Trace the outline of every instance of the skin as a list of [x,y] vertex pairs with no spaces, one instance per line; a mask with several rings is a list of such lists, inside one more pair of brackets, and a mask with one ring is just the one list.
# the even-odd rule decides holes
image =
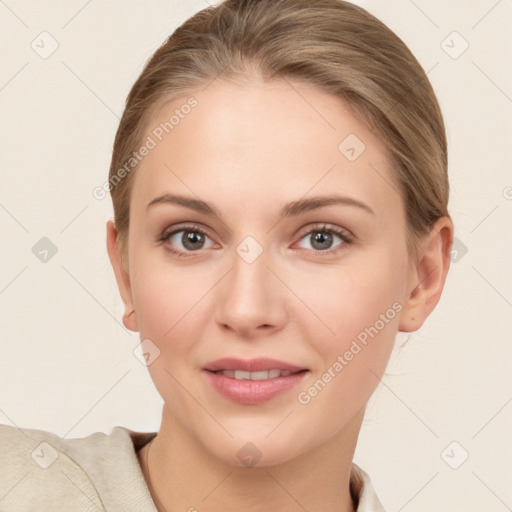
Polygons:
[[[160,430],[151,446],[148,472],[146,446],[139,453],[142,471],[161,510],[270,510],[355,511],[349,492],[350,467],[367,403],[385,370],[398,331],[418,330],[439,301],[447,273],[453,226],[449,218],[439,219],[430,235],[421,241],[417,260],[407,254],[405,207],[390,169],[386,149],[377,136],[358,120],[343,101],[309,85],[277,80],[263,83],[255,79],[242,85],[217,79],[202,91],[193,94],[199,104],[144,158],[136,172],[131,198],[127,269],[122,266],[114,221],[107,222],[107,248],[126,311],[122,322],[158,347],[160,354],[147,368],[164,402]],[[200,369],[207,363],[227,355],[240,358],[271,357],[309,369],[300,385],[261,405],[239,405],[216,393]],[[298,402],[298,394],[313,385],[351,345],[361,331],[373,324],[397,302],[402,308],[307,405]],[[368,204],[374,213],[349,205],[336,204],[282,219],[279,212],[288,202],[335,192]],[[219,215],[210,216],[175,204],[161,204],[147,209],[148,202],[165,193],[181,194],[208,202]],[[197,224],[207,232],[203,245],[183,246],[182,232],[165,242],[158,241],[165,230],[183,222]],[[314,244],[317,223],[328,223],[352,233],[354,242],[348,244],[334,234],[331,246]],[[355,134],[367,147],[355,161],[349,161],[337,148],[348,134]],[[238,245],[250,234],[264,250],[254,262],[248,263],[235,252]],[[262,457],[254,467],[246,467],[236,454],[248,441],[257,447]],[[181,97],[165,105],[149,125],[148,131],[170,117],[189,97]],[[189,257],[180,258],[168,251],[171,246]]]

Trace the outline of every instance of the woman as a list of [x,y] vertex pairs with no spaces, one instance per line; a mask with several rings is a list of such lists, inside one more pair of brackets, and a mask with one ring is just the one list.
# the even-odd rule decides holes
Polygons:
[[[439,302],[449,266],[454,227],[447,210],[448,190],[446,138],[440,109],[424,71],[401,40],[367,11],[341,0],[230,0],[192,16],[156,51],[131,89],[115,140],[109,179],[115,218],[107,223],[107,249],[125,307],[124,326],[140,334],[144,360],[164,403],[159,432],[143,433],[116,426],[109,436],[97,433],[83,439],[65,440],[51,433],[2,426],[6,465],[13,483],[30,470],[26,493],[12,493],[12,504],[38,509],[121,510],[319,510],[372,512],[384,510],[366,473],[352,461],[367,403],[386,368],[397,332],[417,331]],[[45,471],[33,471],[34,462]]]

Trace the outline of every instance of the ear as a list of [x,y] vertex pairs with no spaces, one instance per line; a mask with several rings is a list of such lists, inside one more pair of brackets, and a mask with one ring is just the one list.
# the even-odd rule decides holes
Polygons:
[[125,308],[125,312],[123,316],[123,323],[126,328],[134,332],[138,332],[138,328],[132,296],[130,280],[128,269],[125,269],[122,263],[120,249],[118,242],[118,233],[113,220],[109,220],[106,225],[107,235],[107,249],[110,261],[114,271],[117,283]]
[[450,264],[450,256],[453,239],[453,223],[449,217],[441,217],[434,225],[431,231],[422,241],[418,250],[418,259],[412,264],[410,276],[409,286],[412,290],[406,299],[401,315],[399,325],[399,331],[412,332],[418,330],[423,324],[426,319],[435,308],[440,299]]

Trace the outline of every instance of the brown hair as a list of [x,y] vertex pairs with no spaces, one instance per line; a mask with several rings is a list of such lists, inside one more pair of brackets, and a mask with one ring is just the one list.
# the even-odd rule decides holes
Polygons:
[[119,179],[119,171],[141,144],[150,120],[163,104],[178,96],[191,92],[219,77],[230,80],[249,80],[257,73],[264,79],[287,78],[308,83],[345,100],[356,114],[377,134],[388,149],[394,175],[404,201],[407,223],[407,240],[409,252],[414,254],[418,240],[429,232],[437,219],[448,215],[447,208],[449,189],[447,170],[447,144],[442,114],[430,82],[419,63],[401,39],[379,20],[362,8],[341,0],[226,0],[222,4],[202,10],[182,24],[160,47],[149,60],[129,93],[114,143],[109,180],[120,249],[124,265],[128,262],[127,246],[131,189],[135,171],[124,173]]

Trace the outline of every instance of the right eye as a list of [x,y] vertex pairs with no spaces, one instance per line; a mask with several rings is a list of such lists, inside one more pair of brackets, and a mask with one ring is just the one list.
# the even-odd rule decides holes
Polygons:
[[180,257],[187,257],[187,253],[199,252],[201,249],[213,247],[215,244],[201,228],[197,226],[183,226],[178,229],[168,230],[162,234],[160,241],[165,243],[167,249]]

